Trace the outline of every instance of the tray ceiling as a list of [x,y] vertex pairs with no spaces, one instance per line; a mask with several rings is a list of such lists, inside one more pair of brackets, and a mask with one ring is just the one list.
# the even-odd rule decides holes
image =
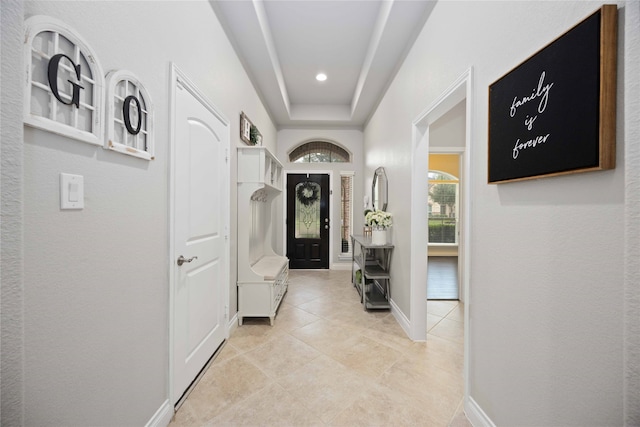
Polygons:
[[[233,46],[261,98],[278,128],[295,127],[362,127],[373,113],[417,36],[436,1],[406,0],[385,1],[373,0],[226,0],[210,2]],[[318,82],[315,77],[320,72],[327,74],[327,81]]]

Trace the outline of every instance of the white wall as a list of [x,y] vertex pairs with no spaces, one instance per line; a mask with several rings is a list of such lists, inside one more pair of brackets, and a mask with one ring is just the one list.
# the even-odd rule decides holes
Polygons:
[[22,261],[22,193],[23,189],[22,178],[23,165],[22,150],[23,129],[21,108],[16,108],[16,101],[19,106],[23,91],[22,58],[22,46],[19,42],[23,36],[22,23],[23,9],[22,4],[19,0],[0,1],[0,51],[2,55],[0,74],[0,203],[0,315],[0,397],[0,424],[10,426],[23,424],[22,400],[23,392],[23,341],[22,326],[23,322]]
[[448,150],[464,150],[465,144],[466,104],[463,100],[436,120],[433,124],[429,126],[429,146],[430,150],[439,153]]
[[625,76],[624,83],[624,105],[625,113],[624,140],[629,142],[624,144],[625,186],[625,247],[624,266],[625,276],[624,311],[624,327],[623,342],[625,363],[624,372],[624,399],[625,426],[640,426],[640,261],[640,208],[640,137],[640,80],[632,77],[638,74],[640,58],[640,2],[628,2],[625,6],[627,10],[624,17],[624,54],[625,58],[623,72]]
[[[10,411],[18,415],[23,412],[25,425],[145,425],[168,397],[169,343],[169,226],[168,203],[170,62],[174,62],[230,121],[231,144],[232,244],[231,250],[230,315],[236,313],[236,160],[235,145],[239,145],[239,112],[244,111],[264,135],[264,144],[275,150],[276,131],[245,73],[208,2],[66,2],[24,2],[24,18],[41,13],[58,18],[76,30],[92,47],[104,70],[126,69],[135,73],[145,85],[155,105],[155,161],[146,162],[35,129],[26,126],[22,145],[22,126],[2,127],[3,173],[15,172],[9,178],[17,182],[5,209],[5,183],[3,179],[3,212],[17,213],[24,205],[24,237],[17,219],[7,238],[2,236],[3,249],[19,256],[24,243],[24,270],[9,264],[3,255],[3,288],[12,286],[17,291],[3,305],[19,306],[24,298],[22,325],[16,325],[17,337],[24,340],[24,350],[3,347],[3,360],[12,360],[7,369],[25,390]],[[10,79],[23,83],[21,3],[3,3],[2,50],[3,77],[2,116],[21,124],[22,99],[17,91],[4,91],[5,60],[12,64]],[[59,172],[84,175],[85,207],[83,211],[59,211]],[[25,150],[15,167],[3,152]],[[4,279],[5,266],[18,275],[16,285]],[[5,4],[21,12],[6,15],[14,21],[5,27]],[[18,167],[24,161],[24,175]]]
[[[638,214],[638,197],[625,206],[625,174],[633,173],[634,188],[638,190],[638,156],[626,159],[625,152],[638,139],[639,116],[636,76],[640,74],[638,59],[638,2],[619,2],[618,142],[616,170],[498,185],[487,185],[487,89],[490,84],[598,8],[603,2],[564,1],[540,2],[503,2],[438,1],[419,37],[365,131],[365,174],[371,174],[375,166],[385,166],[389,178],[390,210],[395,215],[393,271],[394,301],[409,316],[410,243],[410,202],[405,195],[411,183],[411,122],[472,65],[474,72],[471,125],[471,256],[469,310],[469,395],[495,425],[623,425],[625,414],[638,413],[638,338],[638,281],[624,275],[625,267],[638,278],[638,258],[629,259],[629,249],[638,254],[638,238],[625,246],[625,210]],[[623,349],[625,339],[628,344],[626,367]],[[625,291],[631,302],[624,304]]]
[[[363,198],[365,194],[370,196],[372,176],[363,176],[362,170],[363,152],[363,134],[360,130],[348,129],[337,130],[283,129],[278,131],[278,149],[277,156],[284,166],[285,172],[306,172],[317,171],[332,172],[331,190],[334,192],[331,201],[332,220],[331,235],[332,242],[330,268],[341,262],[338,258],[341,250],[340,223],[340,195],[341,189],[340,172],[347,171],[355,171],[353,186],[354,191],[353,216],[353,234],[361,234],[364,218]],[[289,152],[304,142],[314,141],[319,140],[333,142],[348,150],[352,155],[352,163],[289,163]],[[286,232],[282,224],[280,234]],[[363,192],[363,184],[366,192]]]

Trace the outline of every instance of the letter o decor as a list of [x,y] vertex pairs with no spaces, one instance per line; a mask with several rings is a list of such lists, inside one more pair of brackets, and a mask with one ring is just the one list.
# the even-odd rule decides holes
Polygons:
[[32,16],[25,21],[26,34],[24,48],[25,67],[27,71],[24,104],[24,122],[28,125],[92,144],[102,145],[103,131],[103,73],[96,55],[82,37],[60,20],[46,16]]
[[138,78],[131,72],[124,70],[116,70],[107,74],[107,108],[105,148],[129,155],[153,161],[153,106],[148,93]]
[[[140,131],[142,123],[142,112],[140,103],[136,97],[132,95],[130,95],[125,98],[123,107],[124,119],[124,123],[126,128],[129,133],[133,135],[137,135]],[[134,129],[131,123],[130,111],[132,102],[135,103],[138,114],[138,122],[136,127]]]

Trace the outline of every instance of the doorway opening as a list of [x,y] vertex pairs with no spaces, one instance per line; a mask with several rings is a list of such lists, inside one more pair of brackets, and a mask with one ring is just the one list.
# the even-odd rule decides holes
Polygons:
[[[458,243],[458,266],[459,300],[464,303],[468,292],[469,277],[467,273],[469,268],[470,196],[468,181],[470,174],[470,152],[471,130],[470,121],[472,68],[461,76],[413,122],[413,145],[411,224],[411,288],[409,336],[414,340],[423,341],[427,336],[427,296],[428,256],[429,228],[428,196],[429,190],[428,171],[434,169],[430,164],[430,154],[457,154],[459,158],[459,172],[457,176],[459,180],[459,218],[457,227]],[[465,320],[467,308],[465,304]]]
[[[458,261],[459,247],[460,213],[460,175],[461,157],[460,153],[429,153],[428,190],[428,242],[427,265],[427,300],[458,300],[460,295],[459,288],[459,265]],[[459,144],[464,145],[463,137]]]
[[[458,263],[459,264],[460,300],[463,305],[461,316],[464,326],[463,330],[464,362],[463,372],[464,382],[464,407],[468,408],[469,392],[469,305],[465,303],[469,296],[470,238],[471,210],[470,201],[471,174],[470,167],[472,132],[471,124],[473,100],[473,69],[469,68],[422,113],[413,121],[413,133],[411,227],[411,270],[409,335],[413,340],[422,341],[427,340],[427,290],[425,284],[427,280],[428,224],[428,205],[426,198],[428,191],[428,181],[425,171],[430,170],[429,154],[435,152],[457,152],[461,153],[460,182],[460,211]],[[437,122],[446,115],[457,108],[463,109],[464,117],[457,127],[464,134],[462,147],[446,145],[447,138],[440,139],[441,146],[431,143],[439,140],[437,133]],[[441,303],[436,301],[430,303]]]

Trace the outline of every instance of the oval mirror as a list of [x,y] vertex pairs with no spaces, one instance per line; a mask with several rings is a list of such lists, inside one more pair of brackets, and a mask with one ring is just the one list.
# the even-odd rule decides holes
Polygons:
[[388,200],[387,196],[388,186],[387,176],[383,167],[378,167],[374,173],[372,185],[372,205],[374,210],[378,209],[384,211],[386,211]]

